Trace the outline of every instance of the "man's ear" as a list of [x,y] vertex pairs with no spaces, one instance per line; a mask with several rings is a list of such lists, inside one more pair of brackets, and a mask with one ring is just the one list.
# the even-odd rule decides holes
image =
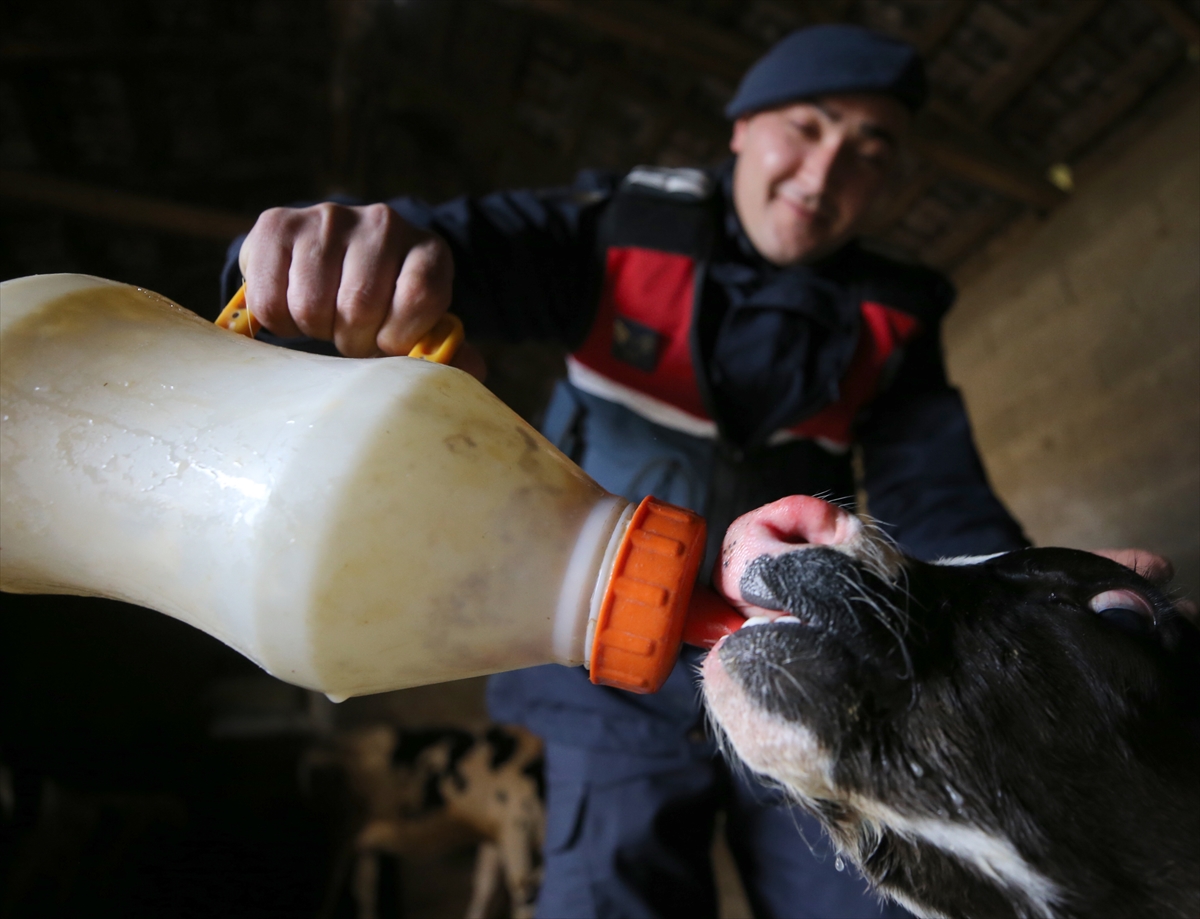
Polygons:
[[735,154],[740,154],[744,145],[744,141],[748,119],[747,117],[740,117],[734,122],[733,131],[729,145],[731,151]]

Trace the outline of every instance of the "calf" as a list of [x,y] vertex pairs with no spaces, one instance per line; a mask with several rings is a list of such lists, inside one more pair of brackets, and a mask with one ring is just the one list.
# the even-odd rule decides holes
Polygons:
[[717,585],[752,608],[786,612],[756,617],[713,649],[703,667],[705,697],[711,716],[738,757],[752,770],[780,785],[822,822],[841,854],[854,863],[877,890],[925,916],[988,917],[1200,916],[1200,632],[1153,583],[1129,568],[1092,553],[1048,547],[928,564],[901,555],[860,520],[816,498],[789,498],[740,518],[727,534]]
[[[479,733],[452,728],[413,731],[382,724],[339,732],[308,752],[300,766],[304,785],[310,785],[314,770],[332,768],[344,775],[356,813],[344,858],[360,919],[378,916],[379,856],[410,857],[445,853],[467,844],[478,844],[474,884],[466,919],[483,919],[500,911],[517,919],[529,919],[540,884],[544,815],[541,741],[520,727],[494,725]],[[340,870],[333,885],[340,888],[343,878]]]

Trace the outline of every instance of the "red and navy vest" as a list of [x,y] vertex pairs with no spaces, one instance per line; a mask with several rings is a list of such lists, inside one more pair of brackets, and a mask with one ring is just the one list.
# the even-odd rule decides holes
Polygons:
[[[711,412],[698,344],[699,297],[702,290],[706,259],[718,226],[712,179],[700,170],[638,167],[625,178],[606,213],[600,231],[603,276],[595,318],[583,344],[568,357],[568,377],[577,388],[621,405],[655,423],[699,437],[718,438],[720,429]],[[881,391],[888,370],[895,366],[904,346],[921,331],[921,322],[909,312],[869,299],[861,300],[858,338],[836,389],[837,399],[769,436],[768,445],[807,438],[834,452],[844,452],[851,445],[853,424],[860,411]]]

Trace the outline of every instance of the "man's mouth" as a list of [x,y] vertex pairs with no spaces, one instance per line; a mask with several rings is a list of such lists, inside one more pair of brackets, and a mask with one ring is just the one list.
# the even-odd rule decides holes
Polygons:
[[790,193],[786,190],[778,190],[773,198],[788,208],[788,212],[803,222],[810,224],[828,224],[833,219],[828,206],[813,196]]
[[780,199],[782,206],[786,208],[789,218],[798,223],[808,226],[814,226],[826,222],[822,214],[805,206],[797,204],[786,199]]

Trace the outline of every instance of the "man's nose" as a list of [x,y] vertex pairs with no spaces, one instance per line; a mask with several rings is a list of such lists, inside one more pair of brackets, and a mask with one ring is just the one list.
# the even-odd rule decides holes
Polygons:
[[804,158],[799,175],[804,190],[809,194],[819,196],[831,187],[836,170],[842,158],[845,141],[838,139],[823,140],[809,149]]

